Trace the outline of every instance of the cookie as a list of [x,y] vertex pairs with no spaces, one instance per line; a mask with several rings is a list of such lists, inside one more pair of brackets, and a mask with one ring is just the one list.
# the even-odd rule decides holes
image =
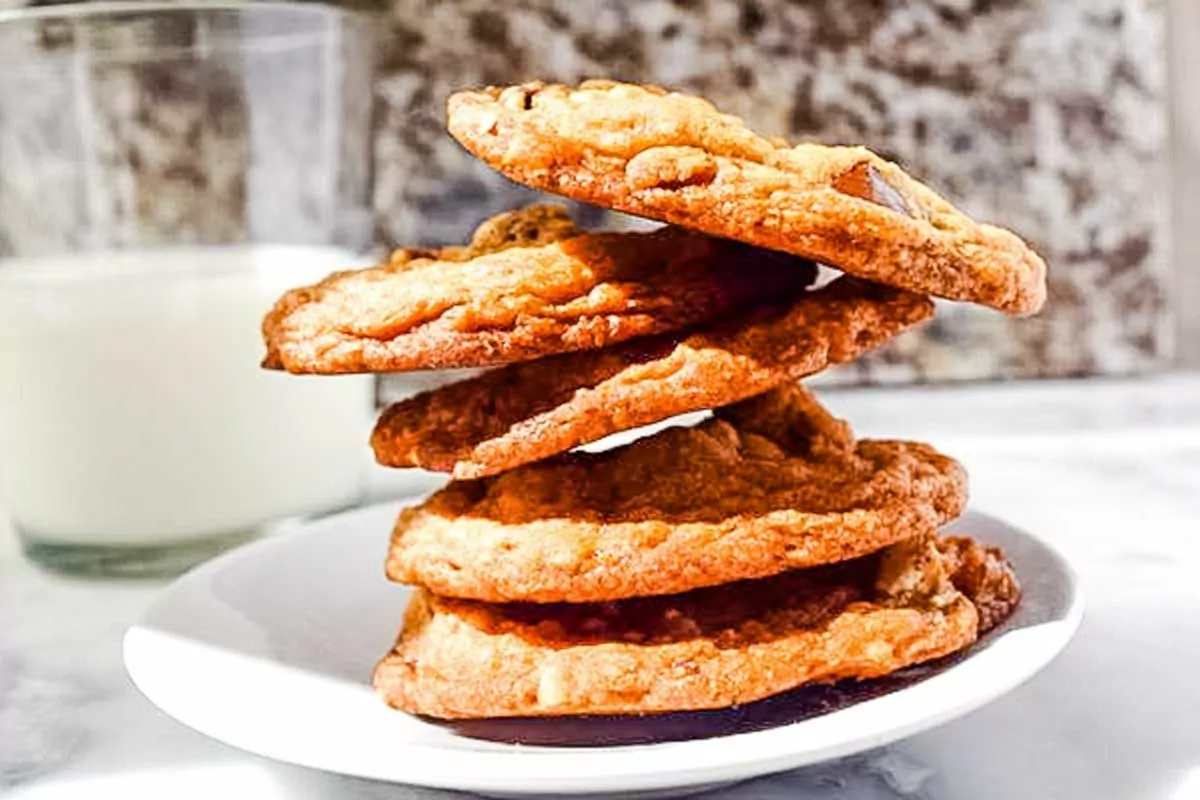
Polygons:
[[604,350],[567,354],[502,368],[410,398],[385,410],[371,439],[378,462],[395,467],[417,466],[463,478],[488,476],[559,453],[623,430],[650,424],[682,413],[727,405],[856,357],[934,314],[929,298],[843,276],[820,290],[793,293],[789,300],[706,326],[691,333],[639,340]]
[[536,206],[490,220],[479,228],[470,246],[432,251],[398,251],[389,263],[373,268],[335,274],[316,285],[287,292],[265,319],[263,333],[268,352],[264,365],[299,373],[338,373],[491,366],[568,351],[597,348],[632,338],[683,329],[811,284],[816,267],[805,260],[669,227],[650,233],[586,233],[576,228],[561,206]]
[[[387,703],[408,712],[439,718],[525,717],[600,714],[634,714],[718,708],[748,703],[801,685],[877,677],[960,650],[973,642],[981,630],[979,610],[953,565],[969,560],[987,564],[988,572],[1007,575],[1007,582],[983,585],[989,605],[1007,614],[1019,600],[1019,590],[1002,554],[971,541],[925,539],[850,562],[668,596],[601,604],[491,604],[442,598],[419,589],[408,608],[398,643],[375,669],[373,685]],[[961,554],[956,560],[945,556],[946,547]]]
[[1015,234],[991,225],[977,223],[895,165],[863,148],[788,143],[756,135],[739,118],[721,113],[705,99],[655,88],[594,79],[575,87],[538,83],[455,93],[448,103],[448,129],[469,151],[512,180],[549,192],[693,229],[807,257],[855,275],[921,293],[978,303],[1015,315],[1034,314],[1046,298],[1045,263]]
[[957,462],[922,443],[854,439],[847,425],[830,416],[804,388],[794,384],[720,410],[698,426],[669,428],[622,447],[600,453],[574,453],[475,481],[454,481],[420,505],[403,510],[394,529],[386,573],[394,581],[421,585],[440,595],[489,601],[588,602],[667,594],[859,557],[909,537],[927,535],[962,513],[967,497],[967,474]]

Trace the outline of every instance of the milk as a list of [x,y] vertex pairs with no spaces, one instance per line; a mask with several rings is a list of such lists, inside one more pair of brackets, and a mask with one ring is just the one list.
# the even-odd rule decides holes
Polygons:
[[257,246],[183,248],[0,261],[0,502],[26,534],[43,542],[86,544],[157,544],[247,530],[279,517],[336,508],[356,501],[371,417],[373,386],[370,376],[298,377],[262,370],[261,318],[282,291],[362,261],[335,248]]

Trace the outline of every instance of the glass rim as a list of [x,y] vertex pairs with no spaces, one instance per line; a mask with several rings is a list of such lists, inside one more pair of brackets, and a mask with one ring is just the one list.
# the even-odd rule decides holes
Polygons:
[[216,11],[241,11],[248,10],[285,13],[290,15],[332,18],[349,18],[362,17],[363,13],[322,2],[295,2],[288,0],[101,0],[97,2],[74,2],[17,8],[0,9],[0,25],[59,19],[85,19],[137,14]]
[[[98,2],[74,2],[56,5],[0,10],[0,32],[20,26],[59,22],[66,25],[102,23],[107,20],[129,20],[186,16],[203,19],[202,15],[227,13],[236,15],[267,14],[281,20],[292,20],[299,29],[311,24],[311,29],[301,30],[257,31],[240,40],[206,45],[205,53],[221,51],[280,52],[313,45],[334,30],[367,31],[368,14],[320,2],[309,3],[285,2],[281,0],[102,0]],[[137,63],[174,58],[192,53],[194,48],[159,44],[131,45],[116,48],[90,51],[89,57],[96,63]],[[0,76],[21,80],[20,68],[39,69],[42,63],[28,53],[12,54],[0,52],[0,64],[7,66]],[[61,53],[46,50],[41,55],[49,58],[62,57]]]

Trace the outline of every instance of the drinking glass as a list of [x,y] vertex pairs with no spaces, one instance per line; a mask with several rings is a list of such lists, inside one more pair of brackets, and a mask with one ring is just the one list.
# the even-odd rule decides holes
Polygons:
[[31,560],[68,572],[125,575],[170,575],[286,519],[352,505],[358,500],[374,390],[371,377],[298,378],[261,370],[260,319],[280,292],[335,270],[363,264],[371,242],[371,30],[365,19],[333,8],[306,4],[199,2],[135,2],[55,6],[0,13],[0,500]]

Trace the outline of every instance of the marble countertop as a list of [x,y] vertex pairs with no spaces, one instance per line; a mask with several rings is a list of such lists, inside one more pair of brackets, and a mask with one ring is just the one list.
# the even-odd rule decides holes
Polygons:
[[[854,421],[861,434],[924,438],[961,459],[972,473],[972,505],[1040,534],[1064,550],[1076,565],[1088,599],[1088,613],[1076,641],[1047,670],[1003,699],[946,726],[864,755],[753,782],[724,792],[724,797],[919,798],[1190,798],[1200,796],[1200,637],[1200,536],[1200,376],[1172,376],[1136,382],[1070,382],[927,389],[849,390],[824,394],[831,408]],[[267,761],[208,740],[159,713],[129,684],[120,662],[120,636],[159,589],[158,584],[77,581],[40,573],[20,559],[11,535],[0,531],[0,795],[15,798],[218,796],[273,798],[433,798],[450,794],[349,779]]]

